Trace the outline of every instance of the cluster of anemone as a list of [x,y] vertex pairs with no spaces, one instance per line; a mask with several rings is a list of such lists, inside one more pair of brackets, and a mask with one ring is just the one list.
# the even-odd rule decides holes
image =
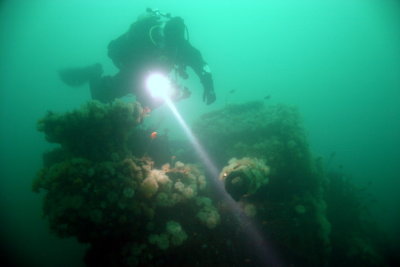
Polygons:
[[[136,231],[143,231],[145,224],[140,224],[138,218],[142,218],[149,223],[161,223],[157,214],[158,210],[169,209],[171,214],[175,213],[175,209],[187,205],[193,212],[193,219],[196,215],[199,221],[209,228],[215,227],[219,221],[219,215],[210,198],[205,204],[198,204],[206,184],[205,178],[201,171],[194,165],[186,165],[178,161],[173,168],[165,164],[162,169],[154,169],[151,161],[147,159],[137,159],[133,157],[128,157],[121,161],[109,162],[94,162],[81,158],[75,158],[58,163],[48,168],[42,169],[34,183],[34,191],[43,190],[47,192],[44,201],[44,215],[49,219],[51,229],[61,236],[75,236],[83,242],[90,242],[97,239],[115,237],[122,235],[137,235]],[[173,236],[171,244],[178,244],[177,238]],[[171,225],[177,225],[169,223],[166,231],[171,233]],[[131,233],[119,231],[128,229],[132,229]],[[150,244],[154,244],[154,238],[149,239]],[[164,247],[157,241],[158,247]],[[94,231],[87,231],[87,226]],[[181,243],[187,238],[182,238]]]
[[178,222],[174,221],[168,221],[166,224],[164,233],[158,234],[152,234],[148,237],[149,243],[155,245],[159,248],[163,250],[169,249],[170,245],[174,246],[178,246],[182,244],[187,238],[187,234],[186,233]]
[[246,158],[239,159],[233,158],[229,160],[228,165],[223,168],[221,173],[220,178],[223,182],[228,193],[235,199],[239,199],[244,196],[248,196],[252,195],[257,192],[260,187],[266,185],[268,182],[268,177],[270,172],[270,168],[266,165],[264,161],[256,158],[252,158],[244,157]]

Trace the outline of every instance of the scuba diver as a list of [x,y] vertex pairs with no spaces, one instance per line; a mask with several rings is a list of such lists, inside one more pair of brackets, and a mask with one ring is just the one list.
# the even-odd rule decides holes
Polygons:
[[[131,94],[135,95],[137,100],[144,106],[152,109],[162,105],[163,101],[152,98],[146,88],[146,78],[152,73],[175,74],[175,87],[179,87],[177,81],[178,77],[182,79],[187,79],[188,75],[186,71],[187,67],[191,67],[201,81],[204,90],[203,99],[207,105],[212,104],[216,99],[213,82],[212,75],[207,64],[203,59],[201,53],[194,47],[190,43],[187,29],[182,17],[173,17],[169,14],[162,13],[157,10],[147,9],[145,14],[140,17],[131,26],[127,32],[108,44],[108,55],[119,70],[114,76],[102,76],[102,65],[96,64],[82,68],[76,68],[64,69],[59,72],[61,79],[70,86],[79,86],[87,82],[89,83],[92,98],[104,102],[110,102],[117,98]],[[171,97],[174,102],[187,97],[191,94],[187,89],[175,88],[175,94]]]

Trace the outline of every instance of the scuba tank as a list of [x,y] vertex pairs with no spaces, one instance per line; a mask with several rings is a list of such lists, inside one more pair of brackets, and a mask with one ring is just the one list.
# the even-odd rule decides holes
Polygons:
[[[157,9],[147,8],[145,14],[140,17],[139,18],[139,19],[148,18],[156,18],[158,23],[158,25],[154,25],[149,31],[149,36],[154,45],[163,47],[162,46],[162,40],[164,36],[164,28],[167,22],[173,18],[171,14],[172,13],[164,13]],[[187,27],[185,24],[185,40],[189,42],[189,32]],[[160,42],[161,39],[161,44]]]

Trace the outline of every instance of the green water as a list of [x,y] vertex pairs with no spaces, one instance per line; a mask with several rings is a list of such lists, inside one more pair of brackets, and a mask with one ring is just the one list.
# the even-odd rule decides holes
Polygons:
[[[110,41],[126,31],[131,23],[149,6],[183,17],[189,29],[191,43],[201,51],[213,71],[217,102],[207,107],[201,100],[201,88],[196,76],[188,82],[193,92],[191,98],[178,104],[178,108],[189,123],[204,113],[233,104],[256,100],[294,105],[299,108],[312,154],[331,159],[330,168],[343,168],[356,185],[367,186],[376,201],[372,209],[377,222],[393,240],[398,240],[400,219],[399,175],[400,171],[400,4],[396,1],[351,0],[329,1],[158,1],[55,1],[45,0],[23,1],[0,1],[0,107],[1,111],[0,150],[0,224],[1,252],[7,253],[11,261],[30,266],[81,266],[85,247],[72,239],[61,240],[49,233],[48,225],[41,217],[41,197],[31,192],[32,179],[42,165],[42,153],[52,147],[36,129],[36,122],[48,110],[63,112],[79,107],[91,97],[87,88],[70,88],[59,81],[55,71],[66,66],[80,66],[97,62],[102,63],[107,74],[115,73],[116,69],[107,57],[107,46]],[[173,117],[166,117],[162,123],[177,140],[185,136]],[[161,108],[154,115],[156,121],[165,113]]]

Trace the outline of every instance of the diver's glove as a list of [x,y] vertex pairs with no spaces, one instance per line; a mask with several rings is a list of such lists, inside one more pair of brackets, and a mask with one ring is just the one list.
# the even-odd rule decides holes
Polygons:
[[205,89],[203,93],[203,101],[208,105],[212,104],[216,100],[216,96],[214,90],[210,89]]
[[213,81],[210,69],[206,63],[203,67],[202,72],[200,78],[201,81],[204,89],[203,96],[203,101],[208,105],[212,104],[216,100],[216,96],[214,90]]

